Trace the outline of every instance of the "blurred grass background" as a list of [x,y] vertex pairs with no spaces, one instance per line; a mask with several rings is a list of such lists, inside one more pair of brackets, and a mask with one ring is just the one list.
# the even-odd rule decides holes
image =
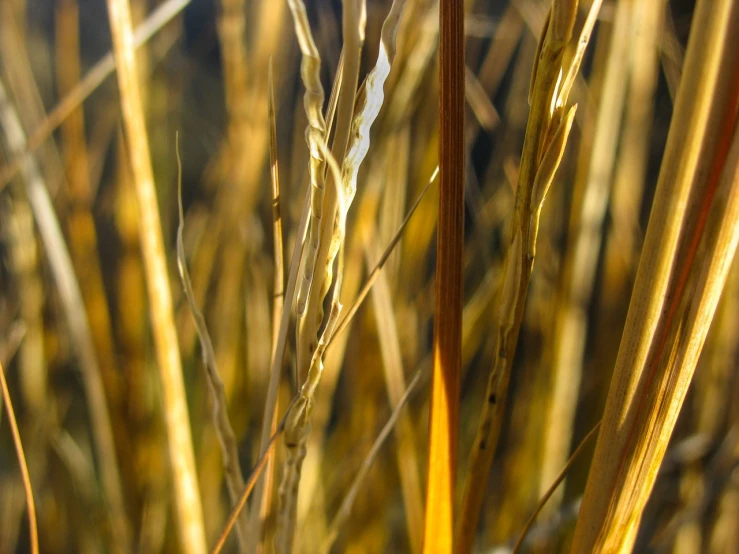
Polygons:
[[[48,115],[111,49],[107,7],[102,0],[0,0],[0,80],[29,140],[66,243],[82,295],[112,429],[124,523],[119,521],[103,486],[105,469],[94,429],[96,414],[57,280],[18,171],[17,156],[3,132],[0,143],[0,360],[5,368],[34,488],[41,552],[179,552],[160,387],[153,347],[130,164],[124,142],[116,78],[108,77],[47,136],[39,135]],[[212,336],[244,475],[256,463],[272,349],[274,277],[267,76],[272,59],[285,259],[289,264],[309,179],[299,51],[286,1],[192,0],[139,49],[138,62],[172,292],[207,542],[215,541],[230,509],[197,335],[176,271],[177,179],[175,136],[178,132],[185,214],[184,245],[195,295]],[[536,503],[603,411],[669,126],[694,7],[689,0],[605,1],[572,97],[580,105],[566,152],[542,212],[537,255],[511,380],[507,413],[486,495],[477,552],[510,547]],[[315,553],[370,447],[417,369],[422,376],[391,437],[378,455],[333,548],[337,553],[418,552],[421,535],[432,333],[437,185],[432,184],[350,328],[332,343],[315,407],[298,502],[298,552]],[[470,451],[493,353],[494,293],[499,278],[528,111],[527,98],[532,65],[548,3],[535,0],[466,1],[466,207],[460,460]],[[738,552],[739,496],[737,473],[739,277],[735,263],[634,547],[639,552]],[[348,221],[342,301],[348,307],[438,163],[437,7],[431,0],[408,0],[398,33],[398,50]],[[576,461],[564,486],[547,506],[524,545],[529,552],[567,552],[594,445]],[[27,505],[5,416],[0,423],[0,552],[28,552]],[[341,1],[307,1],[308,16],[320,54],[323,88],[330,92],[341,53]],[[367,2],[367,33],[359,82],[373,66],[389,0]],[[295,393],[295,345],[290,332],[280,392],[281,414]],[[130,0],[136,26],[166,2]],[[129,530],[130,545],[120,543],[115,526]],[[274,511],[265,520],[268,539],[274,529]]]

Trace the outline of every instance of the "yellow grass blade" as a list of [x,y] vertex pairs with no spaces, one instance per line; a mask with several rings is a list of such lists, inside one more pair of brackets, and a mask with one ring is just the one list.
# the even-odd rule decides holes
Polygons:
[[173,319],[172,303],[156,192],[137,70],[129,0],[108,0],[109,16],[118,71],[118,79],[125,128],[140,217],[139,228],[147,283],[159,374],[161,381],[171,469],[174,483],[174,499],[181,550],[193,554],[205,551],[205,539],[198,481],[195,466],[189,418],[177,337]]
[[643,510],[649,496],[691,378],[734,252],[739,234],[736,211],[739,207],[739,139],[735,130],[739,90],[739,38],[734,31],[739,23],[739,2],[727,0],[719,2],[699,2],[693,22],[683,74],[634,290],[593,462],[575,534],[572,553],[627,552],[632,548]]

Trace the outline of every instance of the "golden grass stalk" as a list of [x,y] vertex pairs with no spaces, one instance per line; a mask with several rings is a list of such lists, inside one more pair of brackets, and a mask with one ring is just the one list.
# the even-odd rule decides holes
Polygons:
[[[289,3],[295,24],[295,30],[302,54],[301,69],[302,81],[305,87],[304,106],[308,121],[306,136],[310,153],[310,217],[307,231],[306,242],[309,246],[305,253],[305,259],[303,263],[303,273],[298,289],[297,310],[300,315],[304,313],[318,253],[321,221],[323,210],[325,161],[322,156],[318,142],[327,140],[327,129],[323,111],[323,103],[325,95],[320,78],[320,57],[311,32],[304,3],[300,0],[294,0]],[[299,380],[303,378],[298,368]]]
[[353,504],[359,492],[361,486],[378,454],[380,449],[403,413],[403,409],[421,379],[422,371],[418,369],[396,404],[390,417],[379,434],[361,465],[337,511],[329,526],[326,539],[322,545],[320,552],[329,554],[334,543],[343,525],[350,515]]
[[[259,452],[263,456],[266,450],[272,424],[277,412],[277,399],[280,375],[285,351],[290,313],[296,289],[300,292],[306,285],[306,273],[304,261],[302,276],[300,270],[306,243],[310,242],[312,230],[319,222],[318,214],[322,213],[322,205],[325,162],[318,144],[324,141],[327,133],[327,125],[322,111],[323,107],[324,93],[320,78],[320,58],[310,29],[304,4],[299,0],[288,2],[294,20],[295,30],[302,54],[301,67],[302,81],[305,87],[304,106],[308,120],[306,139],[310,153],[310,163],[309,168],[310,184],[300,221],[294,250],[291,259],[290,270],[283,298],[287,300],[282,307],[273,352],[262,424]],[[263,500],[264,488],[270,489],[272,485],[259,480],[256,486],[254,502],[258,507],[269,500]],[[253,533],[258,531],[256,516],[252,516],[250,527]],[[270,155],[276,155],[276,145],[272,143],[271,135]],[[329,104],[329,111],[333,105],[334,94]],[[310,259],[312,252],[307,252],[306,257]]]
[[568,107],[568,97],[581,63],[600,5],[598,1],[592,4],[571,61],[564,63],[564,54],[572,33],[578,2],[574,0],[554,1],[542,33],[532,74],[529,97],[530,110],[520,165],[509,244],[498,294],[497,328],[493,367],[489,376],[482,412],[469,463],[457,533],[457,553],[467,554],[471,551],[502,423],[509,380],[534,260],[540,213],[544,199],[561,160],[575,113],[575,107]]
[[[324,214],[321,221],[321,239],[318,245],[318,258],[321,264],[314,273],[306,306],[301,306],[299,294],[297,310],[299,315],[297,343],[298,365],[298,378],[303,379],[299,397],[288,414],[284,435],[287,452],[280,491],[280,512],[278,516],[278,530],[275,545],[278,552],[290,552],[294,538],[296,502],[302,463],[304,458],[314,395],[323,371],[323,354],[334,332],[341,308],[340,299],[342,271],[342,260],[340,256],[331,302],[331,309],[317,344],[314,337],[323,319],[320,304],[332,283],[334,262],[344,244],[347,214],[356,193],[358,171],[369,149],[370,131],[384,101],[384,87],[395,53],[395,36],[404,1],[394,0],[381,31],[381,42],[376,64],[367,77],[356,105],[353,98],[356,85],[359,56],[364,38],[365,7],[362,1],[358,8],[350,1],[344,6],[345,54],[343,58],[342,81],[337,108],[337,126],[334,139],[334,152],[329,152],[323,141],[316,141],[330,170],[324,201]],[[305,376],[301,375],[301,357],[310,354],[310,363]],[[345,134],[343,120],[348,116],[352,121]],[[339,167],[335,153],[343,157],[343,166]],[[309,237],[306,241],[310,249]]]
[[[245,485],[239,462],[237,441],[229,418],[225,389],[218,370],[215,352],[204,318],[197,305],[187,268],[183,237],[184,223],[181,184],[181,166],[178,143],[177,154],[178,166],[180,174],[178,178],[178,207],[179,223],[177,231],[177,263],[186,298],[195,324],[201,347],[203,363],[206,371],[206,378],[211,395],[213,421],[222,455],[226,484],[231,502],[235,504]],[[237,528],[237,535],[242,551],[246,552],[246,520],[244,516]]]
[[517,554],[520,550],[528,533],[537,517],[547,503],[562,483],[572,466],[591,439],[595,437],[598,430],[602,422],[599,421],[588,433],[579,444],[558,474],[544,492],[537,505],[524,526],[512,550],[512,554]]
[[[310,430],[310,414],[312,410],[315,392],[323,373],[323,356],[333,333],[342,307],[339,301],[341,288],[341,258],[339,258],[339,269],[331,300],[331,309],[323,331],[314,350],[307,376],[296,400],[288,410],[285,417],[284,438],[286,452],[281,483],[278,491],[279,507],[275,540],[275,551],[279,554],[291,554],[295,540],[297,501],[303,460],[305,459],[308,435]],[[325,143],[318,143],[322,154],[334,176],[335,182],[340,183],[340,168]],[[344,228],[337,228],[337,234],[343,234]]]
[[161,382],[172,477],[174,484],[174,500],[181,551],[196,553],[205,551],[205,540],[199,489],[195,465],[180,357],[173,317],[171,297],[153,174],[136,63],[130,8],[127,0],[108,0],[109,17],[117,65],[121,104],[140,217],[139,227],[159,373]]
[[[292,306],[299,277],[300,263],[304,247],[310,213],[310,201],[313,192],[312,188],[307,191],[301,216],[298,227],[295,245],[291,258],[287,283],[284,289],[282,310],[279,319],[279,324],[271,364],[265,406],[263,414],[259,454],[263,455],[266,451],[272,422],[277,412],[277,403],[280,377],[287,341],[287,334]],[[330,129],[333,118],[341,69],[334,83],[327,110],[326,127]],[[265,483],[258,480],[254,495],[255,503],[261,504],[262,494]],[[256,523],[250,523],[250,529],[256,529]],[[342,64],[340,60],[340,69]]]
[[[392,405],[399,406],[406,387],[405,374],[401,354],[401,348],[391,294],[386,272],[381,273],[372,290],[372,298],[383,365],[383,372],[389,401]],[[421,483],[419,473],[419,458],[415,446],[413,424],[408,414],[400,414],[395,428],[396,444],[396,455],[405,509],[408,534],[412,552],[416,553],[421,551],[421,534],[423,526],[423,504]],[[368,268],[375,263],[379,255],[379,249],[376,238],[372,235],[365,238],[365,250]]]
[[684,68],[639,268],[593,461],[574,538],[572,553],[629,551],[633,546],[638,526],[683,401],[739,239],[739,135],[736,130],[737,106],[739,95],[739,38],[734,31],[739,23],[739,2],[727,0],[719,2],[699,2],[694,15]]
[[[276,119],[272,62],[271,57],[268,72],[268,113],[270,129],[270,171],[272,191],[272,209],[274,253],[273,313],[272,320],[272,350],[271,365],[274,366],[276,362],[285,294],[283,241],[282,228],[280,186],[277,153],[277,142]],[[258,509],[254,509],[250,526],[250,539],[254,550],[261,548],[263,539],[261,525],[268,515],[271,505],[275,465],[274,454],[269,454],[263,483],[264,493],[261,489],[260,481],[256,484],[261,498]],[[271,419],[270,435],[275,435],[277,424],[277,414],[280,406],[275,398],[274,409]]]
[[[311,432],[306,445],[307,451],[303,465],[297,502],[297,522],[303,529],[302,540],[318,545],[323,538],[326,528],[325,493],[321,473],[326,435],[326,426],[331,414],[332,399],[335,391],[346,351],[347,336],[335,344],[324,360],[325,369],[321,378],[322,401],[317,403],[312,411]],[[354,248],[348,255],[349,262],[343,265],[341,300],[351,298],[355,295],[360,282],[362,266],[361,262],[351,260],[361,260],[359,248]],[[342,49],[326,110],[326,135],[331,136],[334,124],[343,77],[344,54]],[[298,369],[296,364],[295,380],[299,383]]]
[[[274,281],[273,286],[274,292],[272,342],[272,357],[275,358],[280,317],[283,311],[284,299],[285,294],[283,241],[282,226],[280,184],[277,151],[277,136],[272,65],[270,60],[268,81],[268,105],[270,128],[270,170],[272,190],[272,207],[274,254]],[[276,426],[276,418],[272,424],[274,433]]]
[[[3,166],[0,172],[0,191],[19,173],[25,153],[35,152],[51,135],[116,69],[115,59],[112,52],[107,54],[88,71],[82,80],[71,89],[30,136],[25,150]],[[137,48],[149,41],[152,37],[182,11],[192,0],[166,0],[150,14],[146,20],[136,27],[134,34],[134,44]]]
[[[277,407],[280,376],[287,342],[287,336],[291,309],[299,276],[300,259],[303,249],[303,239],[307,230],[307,224],[309,217],[310,195],[306,194],[305,202],[298,229],[296,244],[291,259],[290,270],[284,296],[287,301],[283,306],[279,322],[279,326],[272,360],[263,416],[259,451],[260,456],[264,456],[269,445],[271,425],[277,411]],[[255,497],[255,506],[262,504],[262,495],[266,484],[259,479],[256,484]],[[252,530],[257,528],[249,524]],[[275,455],[271,453],[270,458]]]
[[272,453],[277,438],[284,428],[285,419],[283,419],[275,434],[269,439],[265,453],[259,459],[248,479],[241,494],[231,512],[224,528],[211,551],[211,554],[218,554],[222,549],[232,529],[236,523],[245,506],[249,496],[266,465],[268,460]]
[[660,2],[638,3],[634,11],[633,27],[636,32],[632,42],[631,53],[629,85],[620,147],[613,178],[613,191],[609,211],[612,220],[611,227],[605,246],[603,274],[604,278],[602,304],[611,304],[621,297],[620,292],[626,288],[630,268],[637,253],[638,239],[638,219],[644,191],[655,99],[659,68],[659,39],[663,32],[664,7]]
[[[125,397],[128,419],[133,425],[132,433],[137,439],[137,447],[143,451],[152,448],[159,448],[165,438],[163,427],[159,421],[161,408],[147,400],[155,396],[158,386],[151,376],[150,350],[148,330],[141,322],[147,320],[146,286],[138,230],[138,212],[128,156],[122,129],[118,128],[114,141],[115,163],[114,176],[115,220],[116,230],[122,245],[121,259],[115,275],[114,285],[119,299],[117,303],[117,352],[126,362]],[[167,467],[165,462],[135,472],[134,486],[144,494],[134,494],[134,502],[144,502],[147,517],[143,520],[138,543],[142,551],[157,551],[164,540],[169,505],[168,482],[161,479],[162,467]],[[157,425],[151,425],[151,420],[157,420]]]
[[[348,205],[342,207],[345,183],[334,180],[334,171],[329,171],[326,177],[327,186],[324,191],[322,178],[317,189],[312,180],[311,223],[306,241],[307,248],[303,262],[303,275],[296,302],[296,310],[298,314],[297,343],[297,376],[299,385],[304,383],[312,361],[320,326],[324,318],[322,302],[331,286],[333,277],[333,264],[341,244],[334,229],[342,224],[337,218],[348,209]],[[336,120],[331,154],[341,168],[347,149],[354,111],[357,89],[360,57],[364,41],[364,29],[366,22],[365,0],[344,0],[342,14],[342,33],[344,41],[342,48],[340,79],[336,108]],[[311,149],[311,160],[315,159],[313,149],[321,146],[317,143],[309,145]],[[310,29],[306,20],[302,33],[309,35]],[[306,103],[306,113],[311,121],[312,116]],[[325,125],[323,141],[328,141]],[[306,98],[309,89],[306,81]],[[350,204],[353,196],[347,199]],[[315,133],[317,141],[321,138]],[[318,112],[323,108],[319,104]]]
[[[551,338],[551,357],[544,365],[551,373],[551,392],[546,418],[546,431],[543,435],[543,447],[539,494],[543,494],[569,456],[572,434],[572,430],[580,387],[588,321],[587,317],[596,275],[597,264],[601,247],[603,223],[610,194],[627,88],[631,44],[638,38],[636,30],[642,29],[633,25],[635,2],[622,1],[617,4],[607,59],[605,65],[603,90],[600,95],[592,144],[584,144],[580,155],[587,160],[586,174],[573,194],[576,199],[570,221],[570,228],[557,301],[558,305]],[[557,509],[558,496],[546,509]]]
[[463,285],[465,147],[464,138],[465,80],[464,9],[463,3],[455,0],[441,0],[439,7],[439,160],[440,182],[435,283],[435,311],[433,349],[433,372],[429,419],[429,437],[423,554],[452,554],[454,527],[453,522],[457,454],[461,361]]
[[365,283],[357,294],[357,297],[339,323],[333,336],[332,341],[347,329],[357,311],[366,297],[370,292],[372,287],[386,263],[390,255],[403,236],[403,232],[419,205],[431,186],[437,179],[439,171],[437,166],[426,184],[419,194],[403,220],[397,231],[389,243],[383,254],[377,261],[370,272]]
[[68,329],[79,358],[85,392],[91,414],[91,425],[100,466],[102,485],[110,513],[115,544],[124,550],[130,543],[130,531],[125,509],[118,462],[116,456],[111,421],[100,370],[79,285],[75,276],[71,259],[47,189],[36,161],[31,154],[23,154],[26,150],[26,138],[19,119],[11,104],[2,81],[0,81],[0,125],[5,133],[11,152],[22,157],[21,171],[25,182],[26,191],[61,299]]
[[38,554],[39,550],[38,543],[38,533],[35,502],[34,502],[32,486],[21,439],[10,394],[8,388],[2,361],[0,361],[0,384],[12,435],[23,483],[27,506],[27,510],[29,525],[30,549],[32,554]]

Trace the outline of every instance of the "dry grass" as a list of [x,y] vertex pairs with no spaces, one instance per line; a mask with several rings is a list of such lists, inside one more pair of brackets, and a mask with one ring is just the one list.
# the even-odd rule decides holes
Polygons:
[[[38,554],[39,550],[38,545],[38,529],[35,504],[33,495],[33,491],[26,459],[8,386],[4,368],[4,362],[0,359],[0,386],[2,389],[2,397],[7,413],[14,445],[21,474],[27,507],[29,527],[30,545],[30,550],[32,554]],[[17,343],[22,340],[22,333],[15,333],[16,337],[10,336],[11,341]],[[2,352],[2,357],[8,359],[12,356],[12,352]],[[5,347],[16,351],[18,345],[11,344]],[[19,331],[18,326],[14,331]]]
[[182,551],[197,553],[205,551],[205,539],[198,482],[195,466],[187,403],[185,394],[179,348],[173,317],[172,302],[157,199],[147,132],[145,123],[133,35],[129,0],[109,0],[108,8],[116,60],[123,119],[136,195],[139,219],[139,229],[159,375],[162,392],[170,465],[174,487],[175,510]]
[[0,551],[5,552],[386,552],[655,552],[733,554],[739,541],[736,476],[739,411],[739,274],[734,256],[739,238],[739,144],[737,140],[739,2],[735,0],[477,0],[343,0],[339,2],[197,0],[0,0],[0,342],[5,410],[0,410],[0,460],[16,460],[21,442],[26,462],[4,464],[0,473]]

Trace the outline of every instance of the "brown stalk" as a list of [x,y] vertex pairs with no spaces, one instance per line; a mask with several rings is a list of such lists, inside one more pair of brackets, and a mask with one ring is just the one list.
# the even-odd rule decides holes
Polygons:
[[451,554],[453,548],[455,484],[457,456],[463,294],[462,272],[464,245],[464,187],[465,165],[464,132],[465,80],[464,7],[462,2],[454,0],[442,0],[440,4],[439,73],[439,116],[440,124],[439,157],[440,183],[435,284],[435,315],[433,349],[433,371],[429,421],[429,442],[426,505],[423,550],[425,554]]

